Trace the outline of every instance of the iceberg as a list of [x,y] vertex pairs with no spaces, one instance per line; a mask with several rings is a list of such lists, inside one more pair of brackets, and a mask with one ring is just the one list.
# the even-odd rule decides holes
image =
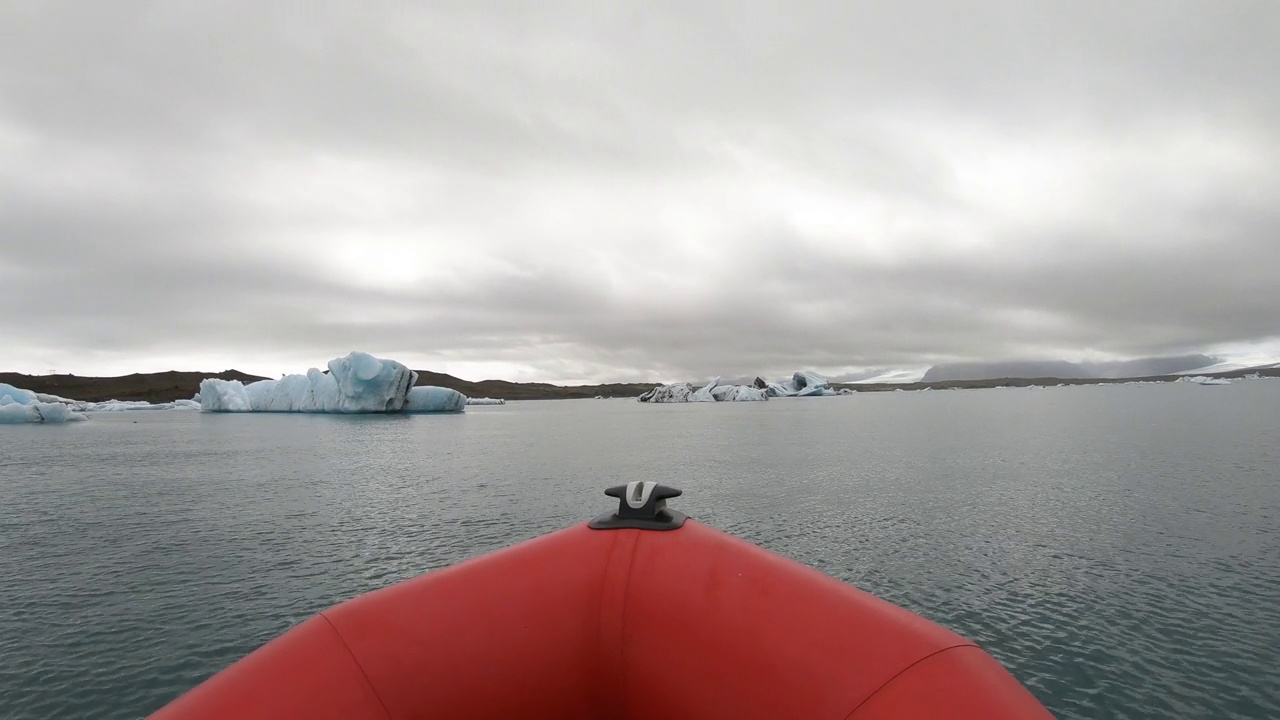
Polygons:
[[[460,392],[447,388],[430,386],[414,387],[418,375],[399,362],[378,358],[363,352],[353,352],[345,357],[331,360],[326,373],[312,367],[306,374],[286,375],[277,380],[262,380],[248,384],[211,378],[204,379],[194,398],[154,404],[143,401],[122,401],[86,402],[38,393],[0,383],[0,423],[37,422],[62,422],[87,419],[82,413],[166,410],[222,412],[386,413],[448,413],[464,411],[468,398]],[[491,405],[505,402],[486,399]]]
[[112,400],[95,403],[79,403],[86,412],[111,412],[157,410],[191,410],[200,411],[201,403],[194,399],[181,399],[175,401],[163,403],[149,403],[145,401],[126,401]]
[[716,402],[717,398],[712,394],[712,390],[720,383],[720,377],[715,377],[707,385],[691,393],[688,398],[688,402]]
[[757,377],[756,387],[763,386],[765,390],[770,396],[777,397],[827,396],[836,394],[825,378],[812,372],[804,371],[799,371],[794,373],[790,379],[779,380],[774,382],[766,382]]
[[689,398],[693,391],[692,386],[688,383],[676,383],[667,385],[658,386],[644,393],[636,399],[640,402],[663,403],[675,403],[688,402]]
[[352,352],[348,356],[330,360],[327,374],[313,367],[305,374],[286,375],[277,380],[261,380],[245,385],[235,380],[206,379],[201,382],[199,394],[201,409],[210,412],[299,412],[322,413],[394,413],[404,409],[418,375],[399,362],[377,358],[366,353]]
[[450,413],[463,412],[465,408],[470,402],[466,396],[456,390],[435,386],[420,386],[409,388],[407,400],[403,409],[403,413]]
[[696,391],[690,383],[678,383],[656,387],[636,398],[640,402],[662,403],[705,402],[762,401],[769,398],[764,390],[749,386],[735,385],[720,385],[720,378],[716,377],[706,385]]
[[4,383],[0,383],[0,402],[6,402],[6,404],[22,404],[24,405],[37,402],[38,398],[36,393]]
[[86,420],[85,416],[72,410],[70,406],[59,403],[43,403],[39,402],[29,403],[3,402],[6,398],[0,398],[0,424],[39,423],[63,423],[73,421]]
[[37,423],[61,423],[84,420],[85,416],[75,411],[72,405],[56,401],[47,401],[54,396],[45,396],[0,382],[0,424]]
[[1187,382],[1202,385],[1231,385],[1231,380],[1224,378],[1220,378],[1204,376],[1184,376],[1175,382]]
[[760,389],[743,385],[720,385],[712,389],[712,395],[716,401],[725,402],[764,401],[769,400],[766,392]]
[[474,398],[468,397],[466,400],[466,405],[505,405],[505,399],[497,398]]

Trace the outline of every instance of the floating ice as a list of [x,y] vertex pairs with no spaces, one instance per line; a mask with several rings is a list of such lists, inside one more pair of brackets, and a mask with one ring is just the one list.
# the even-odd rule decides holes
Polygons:
[[6,384],[0,382],[0,424],[34,423],[59,423],[84,420],[85,416],[75,411],[71,405],[56,401],[50,402],[43,401],[40,394]]
[[708,384],[690,394],[688,398],[688,402],[716,402],[717,398],[712,394],[712,390],[720,383],[720,377],[715,377]]
[[636,399],[640,402],[663,403],[675,403],[688,402],[689,398],[693,391],[692,386],[688,383],[675,383],[656,387],[644,393]]
[[112,412],[158,410],[201,410],[200,401],[181,399],[172,402],[162,403],[149,403],[145,401],[123,401],[113,400],[96,403],[81,403],[87,412]]
[[354,352],[347,356],[329,361],[327,373],[313,368],[304,375],[288,375],[276,380],[264,380],[247,384],[210,378],[202,381],[200,391],[193,399],[153,404],[142,401],[85,402],[36,393],[0,383],[0,422],[60,422],[86,419],[80,412],[111,412],[165,410],[201,410],[220,412],[415,413],[462,412],[468,399],[456,390],[437,387],[412,387],[418,376],[397,361],[380,359],[366,353]]
[[[792,378],[768,383],[764,383],[766,392],[772,397],[793,397],[834,395],[836,394],[826,379],[816,373],[805,371],[800,371],[793,374]],[[758,381],[758,386],[763,381]]]
[[4,402],[7,397],[8,403],[27,404],[37,402],[38,398],[36,393],[10,385],[4,383],[0,383],[0,402]]
[[434,386],[412,387],[408,392],[408,397],[403,409],[404,413],[444,413],[463,412],[470,399],[456,390]]
[[764,390],[748,386],[734,385],[720,385],[718,377],[696,391],[690,383],[678,383],[656,387],[638,397],[638,401],[656,403],[755,401],[769,399]]
[[380,359],[363,352],[353,352],[345,357],[332,360],[328,363],[328,374],[312,367],[305,375],[287,375],[277,380],[261,380],[245,385],[238,381],[206,379],[200,383],[201,410],[215,412],[301,412],[324,413],[378,413],[397,412],[405,408],[410,389],[416,380],[416,374],[397,361]]
[[1219,378],[1203,376],[1185,376],[1176,382],[1187,382],[1202,385],[1231,385],[1231,380],[1224,378]]
[[764,390],[749,386],[741,385],[721,385],[713,388],[711,392],[715,400],[723,402],[738,401],[768,401],[768,395]]
[[4,398],[0,398],[0,424],[37,423],[61,423],[86,419],[84,415],[73,411],[68,405],[57,403],[44,403],[36,402],[23,404],[14,402],[4,403]]
[[474,398],[468,397],[466,400],[466,405],[505,405],[505,399],[497,398]]

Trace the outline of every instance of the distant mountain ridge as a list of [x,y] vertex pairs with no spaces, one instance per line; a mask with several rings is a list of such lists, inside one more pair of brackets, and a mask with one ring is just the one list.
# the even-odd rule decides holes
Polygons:
[[1073,363],[1064,361],[1003,361],[943,364],[933,366],[925,374],[920,382],[938,382],[1019,378],[1099,379],[1163,376],[1206,367],[1216,363],[1220,360],[1199,353],[1177,356],[1140,358],[1126,361]]

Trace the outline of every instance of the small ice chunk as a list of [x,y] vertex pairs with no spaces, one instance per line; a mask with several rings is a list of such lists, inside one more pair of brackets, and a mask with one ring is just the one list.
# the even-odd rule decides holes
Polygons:
[[435,386],[420,386],[411,388],[408,392],[408,399],[403,409],[404,413],[450,413],[463,412],[469,401],[465,395],[453,389]]
[[466,401],[466,405],[505,405],[505,399],[497,398],[474,398],[468,397]]
[[93,403],[89,403],[86,410],[94,412],[113,412],[147,410],[158,410],[171,409],[169,403],[153,404],[143,401],[126,401],[110,400],[108,401]]
[[200,410],[200,403],[192,400],[177,400],[172,402],[151,404],[145,401],[126,401],[111,400],[97,403],[83,403],[85,412],[111,412],[165,410]]

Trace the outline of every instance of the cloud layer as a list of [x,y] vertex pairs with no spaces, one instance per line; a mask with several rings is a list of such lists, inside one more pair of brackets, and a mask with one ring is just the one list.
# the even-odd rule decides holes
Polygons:
[[1274,308],[1280,306],[1280,86],[1270,80],[1280,62],[1280,9],[1263,2],[1075,2],[1055,9],[1008,1],[956,9],[930,4],[669,3],[435,4],[429,11],[396,4],[324,4],[302,15],[245,3],[15,3],[0,10],[0,331],[5,369],[88,373],[183,368],[292,372],[356,348],[467,376],[560,381],[688,378],[816,368],[831,372],[989,358],[1122,357],[1244,346],[1279,334]]

